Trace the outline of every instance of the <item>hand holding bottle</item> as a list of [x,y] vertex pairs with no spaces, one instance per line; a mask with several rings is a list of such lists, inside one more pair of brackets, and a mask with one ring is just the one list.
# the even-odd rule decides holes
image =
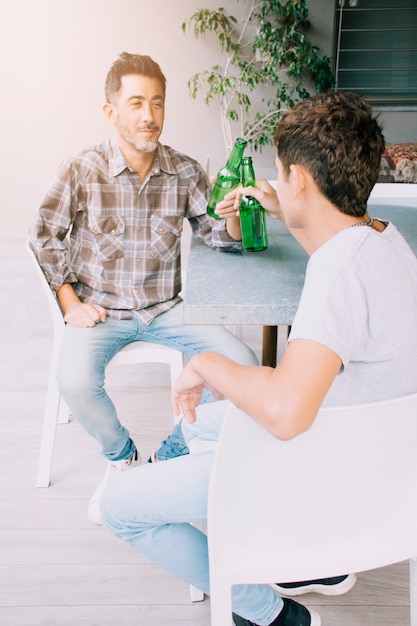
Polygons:
[[[223,219],[239,218],[239,207],[236,208],[236,200],[237,188],[225,195],[223,200],[219,202],[216,206],[215,212],[217,216]],[[212,177],[212,182],[214,183],[217,177]]]
[[226,165],[219,170],[212,191],[207,208],[207,213],[217,219],[222,219],[216,209],[218,204],[224,199],[227,194],[238,186],[240,181],[240,166],[244,150],[247,142],[242,138],[238,138],[235,143]]
[[265,210],[270,218],[275,219],[280,219],[285,224],[285,219],[280,206],[276,191],[268,181],[264,179],[258,179],[256,182],[256,187],[252,186],[245,187],[244,192],[241,186],[234,192],[235,197],[234,200],[234,206],[237,213],[239,210],[240,199],[243,195],[252,196],[258,200]]

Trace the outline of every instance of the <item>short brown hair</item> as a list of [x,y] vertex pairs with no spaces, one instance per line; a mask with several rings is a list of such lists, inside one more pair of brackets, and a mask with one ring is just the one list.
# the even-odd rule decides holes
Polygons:
[[367,200],[379,174],[381,159],[385,144],[381,128],[376,119],[372,117],[372,108],[362,96],[348,92],[330,92],[314,96],[297,104],[284,114],[278,125],[274,137],[278,156],[287,175],[291,164],[300,164],[309,171],[323,195],[345,214],[362,217],[365,213]]
[[107,102],[111,102],[117,95],[121,88],[122,76],[136,74],[158,79],[161,84],[165,97],[166,85],[166,79],[160,68],[160,66],[148,56],[144,55],[139,55],[122,52],[112,65],[107,75],[105,85],[105,93]]

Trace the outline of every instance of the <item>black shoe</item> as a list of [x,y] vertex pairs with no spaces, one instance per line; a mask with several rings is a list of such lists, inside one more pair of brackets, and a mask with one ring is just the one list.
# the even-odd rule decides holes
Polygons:
[[[284,604],[283,608],[275,620],[269,626],[321,626],[321,620],[319,615],[314,611],[310,610],[296,602],[290,599],[283,599]],[[256,624],[233,613],[233,619],[235,626],[257,626]]]
[[350,575],[306,581],[295,583],[277,583],[269,585],[281,595],[292,597],[308,593],[318,593],[323,595],[332,596],[340,595],[346,593],[355,585],[357,578],[355,574],[350,574]]

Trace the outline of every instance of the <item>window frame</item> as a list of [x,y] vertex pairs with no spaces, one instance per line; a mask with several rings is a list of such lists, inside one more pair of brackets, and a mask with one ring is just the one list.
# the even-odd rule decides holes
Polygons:
[[[382,64],[384,57],[391,52],[395,55],[402,52],[411,57],[417,54],[417,3],[412,0],[404,0],[402,8],[398,6],[398,0],[335,0],[335,29],[334,48],[336,91],[352,91],[364,95],[376,109],[383,110],[417,111],[417,66],[387,67]],[[366,18],[364,28],[349,28],[349,17],[358,18],[362,12],[368,19],[374,11],[415,11],[415,25],[413,19],[409,28],[405,29],[394,24],[391,28],[370,28],[366,26]],[[404,78],[411,85],[408,92],[405,85],[403,94],[399,93],[399,87],[388,86],[384,92],[378,87],[362,87],[357,84],[363,77],[364,83],[370,71],[377,71],[387,77],[387,83],[395,83],[396,73],[400,72],[411,73]],[[385,48],[378,48],[378,40],[382,32],[393,34],[393,39],[405,30],[415,33],[410,36],[413,42],[412,47],[401,48],[398,42],[391,42],[388,36]],[[358,61],[353,61],[360,58],[360,51],[364,54],[370,53],[369,57],[375,57],[370,63],[375,63],[376,53],[380,50],[384,53],[381,57],[381,65],[376,65],[369,67],[359,66]],[[351,45],[353,41],[362,42],[363,47]],[[370,42],[377,43],[376,47],[371,47]],[[349,73],[354,80],[349,81]]]

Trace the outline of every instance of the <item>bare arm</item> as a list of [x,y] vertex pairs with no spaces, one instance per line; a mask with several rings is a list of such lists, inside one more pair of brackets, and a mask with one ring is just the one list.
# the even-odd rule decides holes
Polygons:
[[311,426],[322,403],[341,366],[341,360],[336,354],[323,345],[313,341],[297,339],[290,343],[279,365],[275,368],[242,366],[215,353],[203,353],[191,359],[175,383],[172,399],[173,408],[177,415],[182,411],[186,420],[192,423],[195,419],[195,409],[199,402],[203,386],[214,392],[217,397],[226,397],[266,428],[271,434],[280,439],[290,439],[305,431]]
[[71,284],[66,283],[58,290],[57,295],[64,318],[67,323],[73,326],[81,328],[86,328],[95,326],[98,322],[105,322],[106,318],[106,310],[99,305],[95,305],[81,302],[75,292]]
[[226,219],[226,229],[229,235],[234,239],[241,242],[242,237],[240,219],[239,214],[235,207],[235,192],[230,192],[223,201],[218,203],[216,207],[216,212],[221,218]]
[[[237,241],[241,241],[242,239],[241,227],[239,214],[235,204],[236,189],[225,196],[225,199],[217,204],[215,212],[221,218],[226,220],[226,230],[231,237]],[[216,175],[210,179],[213,184],[216,180]]]

